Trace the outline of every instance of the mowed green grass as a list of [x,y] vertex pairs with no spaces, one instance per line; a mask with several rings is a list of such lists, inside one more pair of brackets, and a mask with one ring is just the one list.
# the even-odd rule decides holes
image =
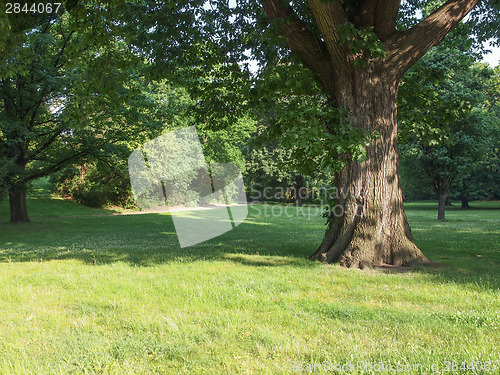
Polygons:
[[[42,198],[40,194],[30,199],[32,223],[13,225],[8,223],[7,201],[0,206],[0,374],[56,374],[79,373],[102,374],[269,374],[296,373],[300,366],[319,364],[353,365],[344,374],[370,373],[369,364],[409,370],[397,373],[432,373],[427,366],[438,364],[441,373],[488,373],[478,369],[477,361],[496,361],[500,359],[500,212],[500,204],[487,203],[489,209],[463,211],[453,206],[447,213],[448,222],[437,222],[436,203],[408,203],[406,209],[418,245],[429,258],[444,266],[418,269],[406,272],[361,271],[307,261],[306,257],[318,246],[325,229],[324,221],[318,209],[260,205],[251,206],[248,219],[232,231],[204,243],[183,249],[179,246],[170,214],[155,214],[120,216],[68,216],[104,214],[66,201]],[[447,372],[445,361],[457,361],[456,367],[451,363]],[[460,369],[464,360],[470,370]]]

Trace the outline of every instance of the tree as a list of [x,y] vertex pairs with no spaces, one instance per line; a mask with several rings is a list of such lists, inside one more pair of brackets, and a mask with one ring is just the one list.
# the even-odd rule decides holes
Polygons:
[[103,19],[90,9],[84,14],[95,21],[92,25],[80,22],[80,18],[73,17],[68,13],[32,16],[22,30],[15,31],[13,25],[3,43],[7,46],[0,62],[0,160],[4,161],[0,175],[0,186],[9,193],[12,222],[29,222],[26,200],[26,193],[32,180],[55,173],[69,164],[91,154],[106,154],[114,144],[127,139],[135,133],[147,131],[148,127],[141,128],[135,122],[142,111],[147,111],[148,104],[141,95],[139,72],[130,70],[130,66],[140,63],[129,51],[122,39],[116,37],[111,43],[108,39],[111,29],[105,27],[99,28]]
[[405,72],[432,47],[439,43],[454,26],[476,5],[478,1],[448,1],[427,17],[405,31],[397,28],[400,1],[340,2],[309,1],[312,22],[303,21],[292,6],[284,5],[279,1],[263,0],[262,4],[271,21],[281,20],[280,31],[289,47],[315,75],[319,81],[332,106],[348,111],[350,126],[381,135],[366,146],[366,162],[346,159],[346,166],[337,176],[336,187],[345,194],[340,194],[339,202],[344,208],[344,215],[332,219],[323,242],[312,258],[329,262],[338,261],[345,266],[364,267],[385,263],[399,265],[426,263],[427,259],[415,245],[403,208],[399,177],[396,112],[399,83]]
[[473,66],[474,57],[469,57],[459,50],[441,45],[440,48],[431,52],[411,69],[404,79],[400,92],[400,115],[403,161],[421,183],[428,185],[438,196],[438,220],[445,220],[445,208],[447,204],[452,184],[466,178],[485,158],[491,142],[491,117],[484,107],[486,81],[492,72],[486,66]]
[[453,198],[461,200],[461,208],[467,209],[473,207],[469,205],[469,201],[474,200],[483,200],[500,199],[500,150],[497,131],[495,135],[496,141],[491,152],[484,161],[467,176],[453,185],[451,195]]
[[421,182],[431,187],[438,197],[438,220],[445,220],[445,205],[453,184],[461,184],[481,164],[485,161],[491,144],[489,136],[491,127],[488,115],[476,108],[468,117],[450,125],[450,130],[445,139],[434,145],[425,145],[418,140],[414,140],[404,147],[405,159],[410,161],[413,165],[413,173],[419,175]]
[[473,169],[470,175],[459,181],[453,186],[454,194],[455,198],[460,199],[462,208],[470,208],[469,204],[469,200],[476,199],[496,199],[500,198],[500,68],[498,65],[493,71],[493,73],[486,83],[484,110],[488,112],[488,117],[489,131],[484,138],[488,142],[486,157],[477,167]]

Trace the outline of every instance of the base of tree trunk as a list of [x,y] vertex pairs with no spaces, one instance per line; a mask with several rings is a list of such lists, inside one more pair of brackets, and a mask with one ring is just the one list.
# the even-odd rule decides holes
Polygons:
[[[415,243],[403,207],[403,197],[399,183],[399,177],[397,173],[387,175],[390,165],[383,168],[374,168],[369,161],[363,164],[352,162],[338,177],[336,184],[340,193],[337,197],[335,206],[330,210],[331,219],[329,227],[321,244],[315,253],[309,257],[313,260],[318,260],[329,263],[339,263],[343,266],[357,268],[370,268],[386,265],[405,267],[429,264],[428,260]],[[351,183],[353,175],[357,176],[355,183]],[[377,184],[381,179],[385,184]]]
[[410,229],[407,223],[404,224],[405,228],[402,232],[392,231],[388,228],[384,229],[383,226],[366,226],[358,222],[347,226],[341,231],[336,230],[341,219],[333,220],[323,242],[316,252],[309,257],[309,259],[322,261],[328,263],[338,263],[342,266],[352,268],[372,268],[387,265],[403,267],[411,267],[430,263],[413,241]]
[[26,191],[9,191],[9,196],[11,216],[11,223],[21,223],[30,222],[27,209],[26,195]]

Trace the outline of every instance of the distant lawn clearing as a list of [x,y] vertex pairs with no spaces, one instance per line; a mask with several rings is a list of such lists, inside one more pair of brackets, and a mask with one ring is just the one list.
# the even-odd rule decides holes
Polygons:
[[[428,366],[437,364],[441,373],[489,373],[479,368],[500,366],[500,209],[464,210],[453,207],[447,211],[447,222],[436,221],[436,203],[408,203],[406,209],[417,244],[432,261],[442,263],[444,267],[415,269],[410,272],[359,271],[307,261],[306,257],[318,246],[325,228],[324,219],[313,209],[308,219],[300,208],[288,207],[288,215],[273,216],[269,205],[250,206],[249,218],[234,230],[207,242],[184,249],[179,248],[170,214],[61,218],[57,216],[88,215],[107,211],[89,209],[70,202],[49,199],[38,204],[32,199],[28,202],[33,224],[13,225],[8,223],[7,201],[0,206],[0,374],[63,374],[72,373],[111,374],[261,374],[296,373],[316,364],[316,373],[328,373],[318,365],[344,367],[344,374],[370,374],[369,369],[386,369],[375,373],[433,373]],[[388,364],[405,372],[388,371]],[[485,203],[489,208],[500,207],[499,203]],[[56,216],[48,221],[41,216]]]

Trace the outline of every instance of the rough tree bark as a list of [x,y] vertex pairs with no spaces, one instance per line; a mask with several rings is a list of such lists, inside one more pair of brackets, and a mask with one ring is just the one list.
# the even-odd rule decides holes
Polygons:
[[29,222],[30,220],[28,215],[26,199],[26,190],[20,189],[10,190],[9,193],[10,208],[11,216],[11,222],[16,223],[25,222]]
[[364,268],[383,264],[406,265],[428,262],[426,258],[415,245],[403,208],[403,195],[400,187],[399,166],[399,158],[397,148],[397,125],[396,118],[397,86],[390,77],[380,73],[364,71],[357,76],[353,92],[345,95],[347,103],[342,105],[352,110],[351,124],[360,128],[379,131],[381,136],[367,147],[367,162],[350,161],[344,170],[337,176],[336,187],[340,192],[329,228],[321,245],[311,258],[323,260],[327,262],[340,262],[343,266]]
[[[329,262],[339,262],[343,266],[364,268],[385,264],[403,266],[427,263],[427,259],[415,244],[405,215],[400,180],[397,138],[397,99],[399,84],[404,73],[432,47],[441,41],[445,36],[476,4],[478,0],[451,0],[410,30],[398,32],[395,28],[400,0],[382,0],[350,2],[351,9],[347,12],[341,2],[333,1],[310,0],[309,5],[319,34],[314,32],[310,25],[299,18],[288,3],[277,0],[261,0],[264,10],[271,21],[281,18],[280,32],[288,45],[314,73],[335,107],[346,109],[350,114],[350,122],[352,126],[371,132],[377,131],[382,135],[367,147],[367,160],[363,163],[348,160],[346,168],[336,177],[335,185],[340,193],[336,204],[344,209],[335,211],[323,241],[311,258]],[[386,58],[370,62],[363,68],[354,63],[361,55],[351,53],[337,32],[339,26],[350,22],[357,27],[371,27],[385,48]]]

